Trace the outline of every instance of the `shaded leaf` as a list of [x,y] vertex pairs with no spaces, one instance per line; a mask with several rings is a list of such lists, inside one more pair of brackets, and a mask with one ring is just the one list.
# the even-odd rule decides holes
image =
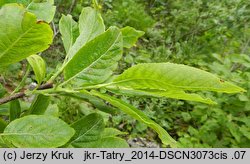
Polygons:
[[186,93],[185,91],[179,90],[161,91],[156,90],[152,90],[148,89],[149,90],[144,90],[125,88],[110,88],[108,87],[106,88],[117,94],[132,96],[152,97],[160,98],[162,97],[178,99],[183,100],[195,101],[204,103],[209,104],[216,104],[215,102],[208,98],[204,98],[201,96],[197,94],[191,93]]
[[103,137],[105,138],[101,138],[98,140],[84,143],[83,147],[88,148],[128,148],[129,146],[127,142],[123,139],[118,137]]
[[35,99],[33,101],[29,109],[30,114],[33,114],[40,115],[44,114],[50,103],[50,97],[45,95],[40,94],[38,95],[37,95]]
[[0,133],[2,133],[6,127],[7,125],[7,124],[1,117],[0,120]]
[[84,144],[88,143],[86,142],[94,141],[100,139],[100,136],[102,132],[104,129],[104,121],[101,115],[96,113],[92,113],[92,114],[86,116],[76,122],[71,125],[71,127],[75,129],[76,132],[74,136],[71,140],[70,144],[74,146],[75,147],[84,147]]
[[86,101],[90,103],[99,110],[103,112],[111,114],[115,114],[117,113],[117,109],[114,108],[110,106],[105,103],[104,102],[103,100],[89,94],[78,93],[72,94],[67,93],[63,95],[68,96],[69,96],[74,98]]
[[9,115],[10,118],[10,121],[12,121],[20,117],[21,111],[21,106],[19,100],[14,100],[10,102],[10,111],[9,109],[10,113],[10,117]]
[[2,84],[0,82],[0,98],[1,98],[5,95],[6,91]]
[[70,128],[67,124],[60,119],[55,117],[48,116],[42,115],[36,116],[38,115],[29,115],[31,116],[26,116],[19,119],[17,119],[9,124],[5,129],[3,134],[2,135],[3,139],[9,142],[10,142],[17,147],[23,148],[27,147],[35,147],[37,148],[42,147],[46,148],[53,147],[58,147],[63,145],[69,141],[70,139],[74,134],[74,129]]

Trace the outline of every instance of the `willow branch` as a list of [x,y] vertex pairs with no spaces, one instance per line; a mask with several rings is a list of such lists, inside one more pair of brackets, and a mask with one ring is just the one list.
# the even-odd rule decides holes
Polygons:
[[[1,105],[3,104],[11,101],[14,100],[25,97],[26,96],[25,91],[21,91],[23,92],[19,92],[14,94],[0,99],[0,105]],[[51,88],[53,88],[53,84],[51,83],[47,83],[42,85],[36,90],[43,90]]]

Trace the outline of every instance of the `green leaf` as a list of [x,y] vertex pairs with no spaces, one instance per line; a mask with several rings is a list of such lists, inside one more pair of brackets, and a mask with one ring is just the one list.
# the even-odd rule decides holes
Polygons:
[[49,0],[41,2],[32,1],[27,7],[27,11],[28,11],[35,14],[39,20],[42,20],[49,23],[53,20],[55,14],[56,8],[57,7],[52,4],[55,3]]
[[130,48],[134,46],[137,41],[139,37],[143,36],[145,33],[145,32],[137,30],[136,30],[133,28],[128,26],[121,29],[121,30],[123,38],[123,46],[126,48]]
[[102,134],[102,137],[115,137],[113,136],[128,134],[125,132],[121,132],[120,130],[113,128],[105,128]]
[[239,131],[246,137],[250,140],[250,127],[248,127],[244,125],[240,127]]
[[21,108],[19,100],[14,100],[10,102],[10,111],[9,109],[10,113],[10,121],[12,121],[20,117],[21,112]]
[[7,125],[7,124],[1,117],[0,120],[0,133],[2,133],[6,127]]
[[44,114],[50,103],[50,98],[49,96],[45,96],[45,95],[40,94],[38,95],[37,95],[35,99],[33,101],[29,109],[30,114],[40,115]]
[[44,115],[54,116],[55,117],[59,117],[59,109],[57,105],[58,104],[52,104],[54,105],[49,105],[49,106],[45,112],[44,111]]
[[[1,1],[6,1],[2,3],[4,4],[9,3],[16,3],[23,4],[26,8],[27,6],[26,11],[28,11],[36,15],[39,20],[42,20],[47,22],[50,23],[53,19],[56,9],[56,8],[57,7],[53,6],[54,2],[54,0],[41,0],[43,1],[35,0],[3,0]],[[0,1],[0,5],[1,7],[1,3]]]
[[89,7],[85,7],[84,9],[83,7],[81,14],[79,18],[79,23],[78,21],[79,27],[80,35],[77,39],[75,43],[70,49],[68,54],[67,55],[66,60],[70,60],[87,42],[93,39],[104,32],[105,30],[105,26],[102,18],[99,12],[94,9]]
[[45,62],[42,57],[41,57],[38,55],[32,55],[28,57],[27,60],[31,66],[35,74],[37,83],[40,85],[43,81],[46,75],[46,66]]
[[118,108],[123,111],[123,112],[144,123],[151,128],[157,132],[163,144],[169,145],[172,147],[176,147],[176,142],[162,127],[153,121],[149,118],[141,111],[137,109],[131,105],[124,102],[118,99],[117,98],[102,94],[98,92],[93,90],[94,91],[91,91],[92,94],[101,98],[105,100],[114,106]]
[[12,3],[17,3],[22,4],[26,6],[27,5],[32,1],[30,0],[1,0],[0,3],[0,7],[2,3],[3,6],[3,4]]
[[113,114],[111,115],[117,114],[117,109],[114,108],[110,106],[105,103],[104,102],[103,100],[89,94],[78,93],[72,94],[67,93],[66,95],[65,93],[65,96],[69,96],[74,98],[86,101],[90,103],[99,110],[106,113]]
[[105,138],[100,138],[100,139],[95,141],[89,142],[84,143],[83,147],[88,148],[129,148],[129,146],[127,142],[123,139],[118,137],[103,137]]
[[76,122],[71,125],[71,127],[75,129],[76,132],[70,143],[72,145],[75,147],[84,147],[84,144],[88,142],[93,141],[100,139],[100,136],[102,132],[104,129],[104,121],[101,115],[96,113],[92,113],[92,114],[86,116]]
[[210,73],[196,68],[180,64],[166,63],[150,63],[146,64],[139,64],[130,68],[120,75],[114,80],[114,84],[119,87],[123,87],[133,89],[149,89],[162,91],[177,90],[185,90],[196,91],[203,90],[230,93],[244,92],[245,90],[235,85],[225,81]]
[[6,91],[2,84],[0,82],[0,98],[1,98],[5,95]]
[[25,11],[24,7],[14,4],[8,4],[3,6],[0,10],[0,67],[8,65],[22,60],[30,55],[35,54],[44,50],[48,48],[52,41],[53,33],[50,27],[47,23],[41,21],[37,22],[35,15]]
[[62,36],[64,47],[67,54],[69,50],[72,46],[75,43],[76,39],[79,35],[78,23],[73,20],[71,15],[66,15],[68,16],[62,15],[62,16],[59,22],[59,29]]
[[19,119],[17,119],[9,124],[5,129],[3,134],[0,135],[2,135],[4,140],[10,142],[15,146],[21,148],[26,148],[30,147],[37,148],[41,148],[58,147],[63,145],[67,143],[74,134],[74,129],[73,129],[60,119],[55,117],[48,116],[42,115],[36,116],[38,115],[29,115],[31,116],[26,116]]
[[197,94],[191,93],[186,93],[185,91],[179,90],[160,91],[156,90],[149,90],[151,89],[145,90],[134,89],[124,88],[119,88],[107,87],[107,89],[117,94],[132,96],[150,97],[154,97],[159,98],[163,97],[176,99],[193,101],[200,102],[208,104],[216,104],[215,102],[208,98],[204,98],[201,96]]
[[101,83],[108,79],[112,74],[114,69],[116,69],[118,60],[122,57],[122,39],[121,34],[119,29],[115,27],[111,27],[111,28],[88,43],[78,51],[72,59],[67,63],[64,74],[67,81],[74,79],[79,83],[83,84],[84,83],[93,83],[91,84]]

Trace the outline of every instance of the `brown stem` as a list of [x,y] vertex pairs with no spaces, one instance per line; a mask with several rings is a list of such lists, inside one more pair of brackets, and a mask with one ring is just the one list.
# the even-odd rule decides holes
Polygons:
[[[5,103],[10,102],[10,101],[18,99],[23,97],[26,96],[25,92],[23,91],[21,92],[19,92],[14,94],[7,97],[5,97],[1,99],[0,100],[0,105],[4,104]],[[53,84],[51,83],[47,83],[42,85],[36,90],[43,90],[51,88],[53,88]]]

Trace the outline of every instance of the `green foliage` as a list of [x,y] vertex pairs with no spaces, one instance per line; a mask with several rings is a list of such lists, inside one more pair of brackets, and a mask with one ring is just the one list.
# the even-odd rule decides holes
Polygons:
[[35,15],[25,11],[23,7],[16,4],[7,4],[1,8],[0,13],[1,17],[0,18],[0,48],[0,67],[2,67],[22,60],[31,55],[42,51],[48,48],[52,41],[52,31],[49,25],[43,22],[37,22]]
[[12,144],[17,147],[58,147],[63,145],[74,135],[75,131],[71,128],[64,122],[58,118],[43,115],[39,116],[33,115],[29,115],[31,116],[26,116],[16,120],[12,122],[5,128],[4,133],[1,134],[6,141]]
[[49,23],[53,20],[55,14],[56,8],[57,7],[53,5],[54,1],[53,3],[54,0],[50,0],[40,1],[41,2],[37,1],[35,1],[35,0],[31,2],[27,7],[27,11],[28,11],[35,14],[39,20],[41,20],[45,21]]
[[[248,111],[248,96],[241,94],[227,97],[237,97],[247,104],[235,101],[225,101],[226,97],[222,96],[220,92],[229,93],[242,93],[246,90],[203,70],[181,64],[163,63],[166,59],[151,57],[150,53],[160,55],[177,55],[171,59],[179,59],[184,52],[192,58],[190,47],[205,38],[196,38],[189,42],[186,32],[186,27],[181,28],[177,27],[175,32],[168,33],[167,29],[150,30],[140,42],[148,45],[148,49],[137,50],[142,46],[133,47],[137,40],[145,33],[130,27],[123,28],[119,25],[130,25],[146,32],[155,22],[146,12],[144,4],[151,6],[150,2],[133,1],[129,0],[125,2],[103,3],[104,11],[113,8],[114,16],[118,14],[116,23],[109,20],[112,25],[118,23],[120,28],[113,26],[106,29],[100,11],[102,6],[95,3],[94,8],[88,7],[82,8],[80,16],[63,15],[61,19],[57,18],[64,47],[66,52],[64,62],[58,63],[55,70],[50,70],[46,78],[46,68],[42,57],[35,54],[47,49],[52,40],[52,31],[45,21],[50,22],[54,15],[53,1],[40,2],[36,1],[22,1],[27,8],[14,4],[6,4],[1,8],[0,29],[0,69],[26,58],[33,69],[38,85],[33,87],[24,86],[29,74],[29,69],[27,69],[24,77],[12,94],[23,94],[29,98],[33,95],[37,95],[33,102],[29,100],[17,102],[11,102],[10,108],[6,105],[0,106],[1,115],[9,117],[11,121],[6,127],[6,120],[1,125],[3,133],[0,134],[0,145],[4,147],[128,147],[126,141],[118,136],[125,134],[115,129],[105,128],[112,114],[120,114],[116,110],[120,110],[140,122],[134,127],[138,132],[145,133],[148,126],[156,132],[164,146],[181,147],[218,146],[237,145],[242,146],[249,138],[249,124],[245,110]],[[233,79],[234,83],[241,84],[250,75],[242,73],[249,68],[249,58],[246,54],[226,61],[224,53],[222,56],[214,55],[218,62],[228,62],[237,61],[229,68],[221,69],[220,64],[209,65],[196,59],[184,62],[194,66],[193,60],[200,67],[222,75],[223,79],[232,79],[225,74],[226,70],[240,70],[244,78],[238,77],[237,73],[233,74],[239,81]],[[154,16],[158,15],[160,19],[156,27],[160,28],[176,14],[179,22],[185,20],[185,10],[170,11],[166,18],[161,15],[162,5],[159,10],[152,7],[152,11],[146,11]],[[183,100],[188,100],[211,104],[216,104],[210,99],[217,99],[219,106],[209,106],[192,102],[186,102],[162,99],[167,97]],[[236,111],[227,115],[227,108],[238,106],[243,109],[242,115]],[[219,133],[223,137],[231,139],[225,139],[221,143],[218,137],[219,126],[226,128],[226,133]],[[183,8],[179,1],[174,2],[170,1],[168,5],[177,8]],[[124,71],[122,69],[141,62],[151,62],[155,59],[157,63],[138,64]],[[202,34],[210,30],[206,27],[204,32],[192,32],[191,35]],[[181,117],[183,122],[188,124],[182,128],[178,123]],[[53,23],[54,37],[57,37],[57,26]],[[199,2],[196,6],[205,6],[210,7],[208,3]],[[1,104],[10,101],[8,97],[0,100]],[[27,64],[23,62],[16,70]],[[242,86],[248,90],[250,84]],[[47,5],[49,12],[43,12]],[[131,102],[130,96],[137,97]],[[194,5],[194,0],[186,3]],[[134,47],[130,53],[128,49],[122,49]],[[219,93],[212,93],[203,91],[214,91]],[[154,96],[159,99],[147,99]],[[123,52],[127,55],[123,60]],[[156,6],[163,1],[157,1]],[[105,21],[109,19],[106,13]],[[142,111],[137,107],[146,109]],[[198,16],[194,13],[187,13],[193,15]],[[161,109],[166,109],[167,114]],[[231,141],[232,136],[236,139]],[[201,27],[195,25],[191,27]],[[10,26],[10,30],[5,30]],[[153,40],[149,36],[154,36]],[[8,39],[10,43],[5,42]],[[196,108],[200,110],[191,110]],[[192,142],[188,142],[190,138]]]
[[113,97],[96,92],[91,92],[95,95],[107,101],[127,114],[128,114],[134,118],[144,123],[148,126],[155,130],[159,135],[160,138],[164,144],[169,145],[173,147],[176,147],[176,145],[175,141],[163,128],[153,121],[148,118],[144,113],[130,105],[120,100]]
[[0,82],[0,98],[4,96],[6,92],[4,88]]
[[154,20],[145,12],[144,7],[143,5],[134,0],[125,0],[127,1],[119,0],[114,0],[116,1],[112,1],[112,4],[104,3],[104,6],[106,10],[104,18],[105,18],[105,22],[109,25],[113,25],[115,23],[118,27],[129,26],[133,27],[139,30],[146,31],[148,28],[153,26],[154,22]]
[[[105,31],[105,26],[103,22],[102,18],[99,13],[95,10],[89,7],[85,7],[87,8],[83,8],[80,16],[79,19],[78,26],[79,24],[79,31],[80,35],[77,38],[75,42],[69,50],[66,57],[67,60],[66,61],[70,60],[74,55],[78,53],[85,44],[89,41],[93,39],[97,36],[101,34]],[[64,26],[66,25],[62,24],[60,25]],[[66,31],[65,31],[66,33],[68,32]],[[69,32],[72,30],[68,31]]]
[[44,114],[50,103],[50,98],[49,96],[45,96],[45,95],[40,94],[38,95],[37,95],[35,99],[33,101],[29,109],[29,113],[31,114],[40,115]]
[[136,30],[133,28],[128,26],[121,29],[121,30],[123,37],[124,35],[123,40],[123,46],[126,48],[130,48],[134,46],[138,39],[139,38],[145,34],[143,33],[145,32]]
[[65,69],[65,76],[66,80],[77,79],[75,80],[80,80],[82,86],[85,81],[89,83],[101,83],[108,79],[112,75],[112,71],[116,68],[118,60],[121,58],[122,52],[122,38],[121,33],[119,29],[115,27],[111,27],[105,32],[89,42],[80,49],[74,56],[66,65],[64,71]]
[[10,110],[9,118],[10,116],[10,122],[20,117],[21,112],[21,108],[19,100],[15,100],[10,102],[10,107],[9,112]]

